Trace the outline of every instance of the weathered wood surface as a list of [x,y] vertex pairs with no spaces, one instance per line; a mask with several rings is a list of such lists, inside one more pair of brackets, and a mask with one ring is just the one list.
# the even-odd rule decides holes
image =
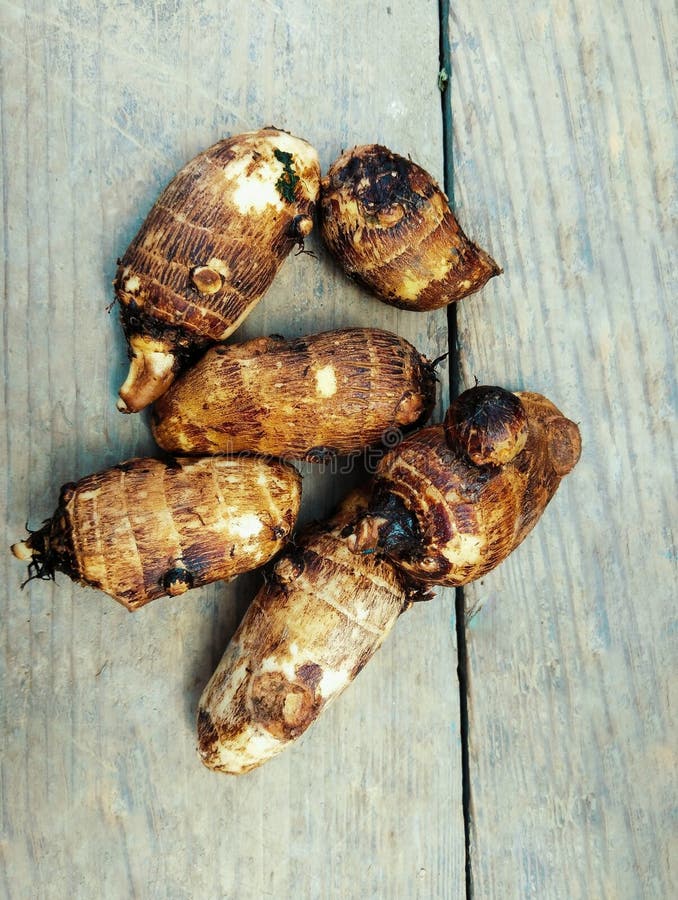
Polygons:
[[468,608],[484,607],[469,623],[472,861],[475,896],[486,898],[667,898],[676,896],[676,721],[670,698],[676,679],[675,431],[675,324],[668,311],[676,296],[676,107],[670,79],[676,75],[676,9],[670,2],[529,2],[480,4],[458,0],[451,15],[455,193],[461,220],[506,268],[504,277],[493,281],[481,297],[461,305],[458,313],[462,382],[481,381],[543,391],[581,426],[584,448],[581,463],[565,481],[538,528],[508,562],[465,593]]
[[[461,897],[464,892],[464,848],[453,596],[411,610],[353,687],[292,751],[240,780],[203,769],[195,752],[194,717],[197,698],[258,583],[258,575],[153,604],[132,615],[101,594],[71,586],[65,577],[20,588],[22,568],[2,552],[0,573],[7,592],[2,617],[2,889],[5,897],[234,897]],[[344,146],[381,140],[440,175],[443,161],[438,74],[437,3],[308,3],[274,0],[95,4],[94,0],[69,2],[0,4],[3,227],[3,360],[1,492],[5,547],[52,512],[60,484],[153,448],[144,416],[124,417],[115,410],[115,393],[127,366],[116,315],[106,316],[116,263],[164,184],[194,154],[223,136],[274,122],[315,143],[325,169]],[[342,325],[378,325],[401,333],[433,357],[447,349],[445,313],[419,317],[387,308],[349,284],[312,238],[318,260],[305,256],[289,260],[266,298],[235,338],[276,332],[295,335]],[[324,515],[352,480],[306,470],[304,517]]]

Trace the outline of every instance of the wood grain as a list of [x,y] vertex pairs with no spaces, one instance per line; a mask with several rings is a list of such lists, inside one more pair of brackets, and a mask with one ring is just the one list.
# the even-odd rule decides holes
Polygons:
[[[104,596],[69,584],[36,582],[19,591],[23,572],[7,553],[0,556],[6,599],[2,617],[2,888],[5,897],[209,898],[314,897],[462,897],[464,853],[453,596],[441,592],[436,602],[412,610],[352,688],[292,751],[238,781],[203,769],[195,751],[194,717],[197,698],[259,582],[259,575],[156,603],[132,616]],[[277,0],[98,4],[90,0],[15,3],[0,5],[3,238],[3,433],[0,485],[5,547],[52,512],[59,485],[137,454],[154,452],[145,416],[122,417],[115,409],[115,394],[127,368],[122,336],[114,314],[106,316],[116,264],[163,186],[188,159],[223,136],[273,123],[304,136],[318,147],[324,170],[345,146],[382,141],[441,176],[437,3],[311,3]],[[270,293],[234,337],[240,340],[273,332],[291,336],[342,326],[374,325],[396,331],[433,358],[447,349],[445,313],[419,316],[388,308],[349,284],[313,238],[307,245],[319,256],[288,259]],[[304,467],[304,519],[324,515],[358,475]]]
[[451,18],[455,193],[461,223],[506,269],[478,298],[461,304],[458,315],[462,383],[484,382],[542,391],[581,426],[584,449],[581,462],[564,484],[536,530],[506,564],[464,592],[469,611],[484,607],[469,623],[472,861],[475,896],[486,898],[659,898],[677,894],[675,792],[677,731],[670,691],[676,682],[675,643],[676,552],[672,529],[675,522],[675,324],[668,307],[676,291],[675,98],[669,78],[676,68],[676,12],[668,2],[531,2],[479,4],[455,2]]

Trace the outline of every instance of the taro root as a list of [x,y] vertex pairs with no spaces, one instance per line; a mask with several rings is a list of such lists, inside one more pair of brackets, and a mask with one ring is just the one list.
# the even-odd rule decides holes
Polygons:
[[463,585],[484,575],[505,559],[519,545],[538,520],[562,479],[575,465],[581,453],[580,429],[543,396],[528,392],[512,393],[496,387],[478,386],[463,393],[450,407],[444,425],[430,426],[409,437],[380,461],[374,480],[368,513],[358,522],[349,542],[355,552],[380,550],[412,576],[430,584]]
[[332,520],[311,527],[284,551],[245,616],[202,695],[198,715],[199,752],[206,767],[235,775],[247,772],[281,752],[313,723],[328,705],[350,684],[383,642],[403,609],[413,600],[427,596],[390,563],[373,555],[354,556],[347,546],[347,525],[365,509],[365,495],[355,491]]
[[271,455],[320,461],[335,455],[359,450],[382,439],[425,423],[436,401],[433,365],[405,340],[388,332],[365,327],[327,332],[292,340],[276,337],[256,339],[237,345],[213,347],[194,367],[187,371],[153,407],[153,433],[160,446],[171,452],[206,454],[249,450]]
[[348,275],[369,289],[386,303],[408,310],[430,310],[443,307],[481,289],[489,279],[502,271],[491,257],[466,237],[451,210],[446,196],[430,175],[415,163],[379,145],[374,144],[355,148],[342,154],[331,167],[321,186],[321,227],[323,239]]
[[292,247],[302,244],[312,229],[314,209],[319,190],[320,170],[316,151],[307,142],[271,127],[220,141],[190,161],[164,190],[118,265],[114,285],[131,359],[129,375],[120,389],[119,409],[124,412],[138,412],[166,390],[178,371],[207,346],[223,340],[236,329],[265,293]]
[[252,457],[232,459],[225,458],[179,459],[167,463],[152,459],[134,459],[62,487],[56,512],[41,528],[10,548],[18,559],[29,562],[29,577],[52,578],[60,571],[79,583],[101,589],[132,611],[163,595],[177,596],[194,587],[231,577],[264,564],[280,550],[294,527],[300,504],[300,478],[293,466]]

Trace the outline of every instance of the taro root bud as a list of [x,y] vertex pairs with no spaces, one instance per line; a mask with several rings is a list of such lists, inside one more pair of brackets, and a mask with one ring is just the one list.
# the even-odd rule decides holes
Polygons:
[[443,425],[427,427],[408,437],[381,460],[375,475],[368,513],[358,521],[349,542],[355,552],[380,550],[412,576],[430,584],[463,585],[486,574],[506,558],[533,528],[565,475],[574,467],[581,453],[580,429],[543,396],[529,392],[511,393],[501,388],[478,386],[465,392],[454,402]]

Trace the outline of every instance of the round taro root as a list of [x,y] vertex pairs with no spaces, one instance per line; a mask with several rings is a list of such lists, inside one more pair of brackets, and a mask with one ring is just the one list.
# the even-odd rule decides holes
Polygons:
[[430,310],[445,306],[481,289],[491,277],[501,273],[501,269],[489,255],[466,237],[449,207],[447,197],[428,173],[410,160],[376,144],[357,147],[342,154],[331,167],[321,186],[321,227],[323,239],[348,275],[369,289],[386,303],[409,310]]
[[402,337],[378,329],[354,328],[316,334],[292,340],[276,337],[256,339],[242,344],[212,348],[155,403],[152,416],[154,437],[160,446],[171,452],[204,454],[247,451],[319,462],[336,454],[355,452],[396,432],[410,430],[426,421],[435,403],[435,378],[433,365]]
[[250,607],[202,695],[197,718],[199,752],[206,767],[233,775],[247,772],[281,752],[313,723],[332,700],[339,696],[379,648],[404,608],[413,600],[426,596],[389,562],[374,555],[354,556],[347,546],[347,525],[365,509],[365,493],[354,492],[331,521],[310,527],[284,551]]
[[320,170],[316,151],[305,141],[272,127],[220,141],[190,161],[164,190],[119,263],[114,285],[130,355],[130,371],[120,390],[119,410],[136,413],[163,393],[179,371],[202,349],[229,336],[263,296],[292,247],[303,242],[313,228],[314,207],[319,193]]
[[62,487],[57,511],[41,528],[11,548],[17,558],[29,563],[29,577],[54,578],[55,571],[62,572],[77,582],[101,589],[132,611],[163,595],[175,596],[197,586],[232,577],[266,563],[283,547],[295,524],[300,505],[301,487],[299,474],[291,465],[252,457],[232,459],[224,458],[178,459],[167,463],[152,459],[134,459]]
[[428,427],[411,436],[381,460],[376,473],[368,513],[359,520],[349,542],[356,554],[378,548],[411,576],[431,584],[462,585],[479,578],[501,563],[522,541],[536,523],[565,475],[574,467],[582,451],[578,425],[564,417],[550,401],[539,394],[527,392],[513,394],[500,388],[479,386],[463,393],[451,406],[444,425]]

